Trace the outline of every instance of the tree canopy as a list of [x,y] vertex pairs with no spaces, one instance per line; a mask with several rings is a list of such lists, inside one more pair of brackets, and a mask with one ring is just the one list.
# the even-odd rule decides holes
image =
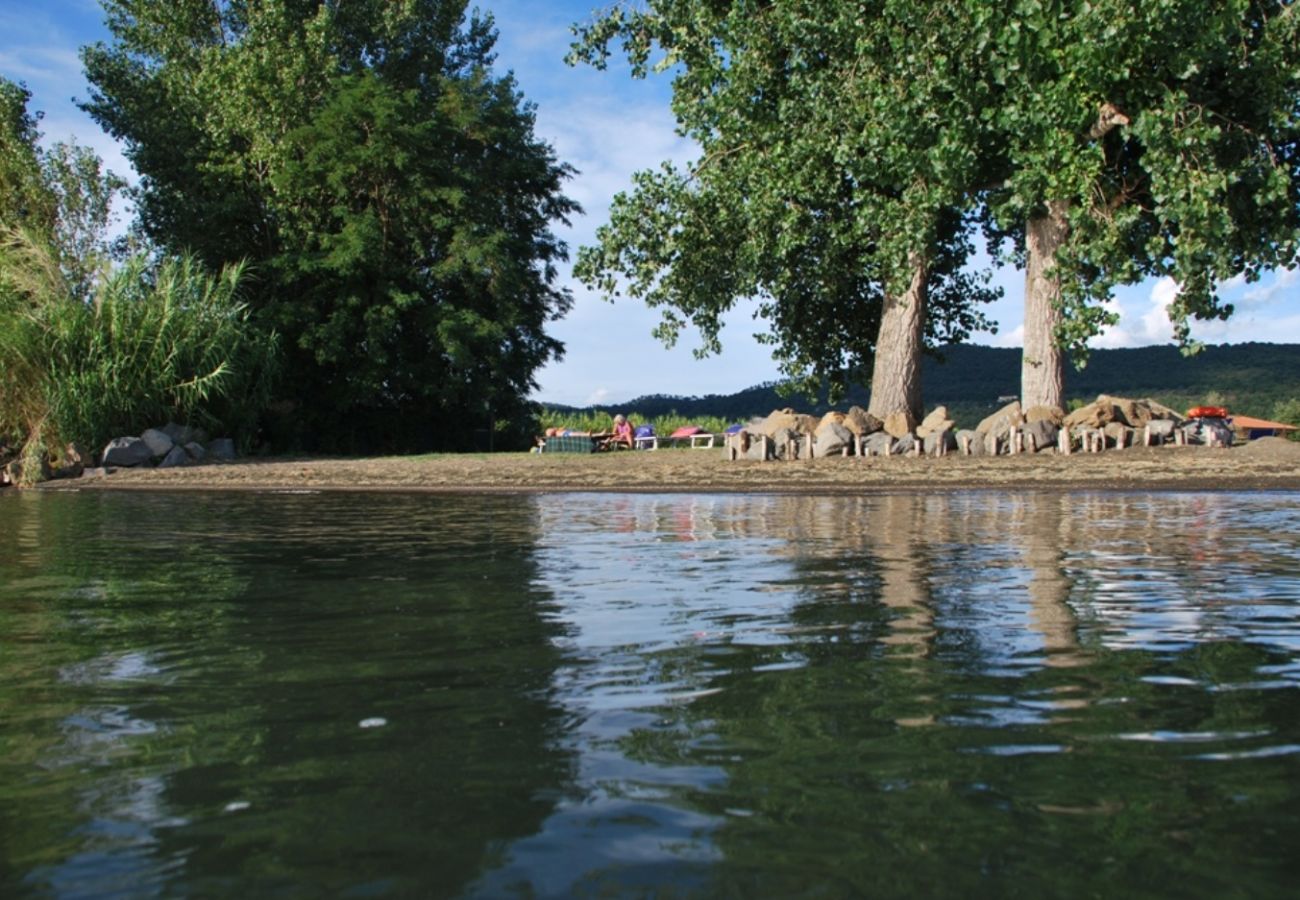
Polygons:
[[[1220,280],[1296,264],[1300,195],[1297,158],[1297,18],[1289,0],[1154,0],[1023,0],[1009,5],[967,1],[926,6],[887,0],[851,4],[835,0],[698,3],[652,0],[643,8],[617,7],[579,30],[572,58],[603,66],[618,39],[639,77],[654,68],[673,72],[673,106],[681,130],[700,145],[700,158],[682,174],[668,168],[639,175],[633,191],[618,198],[597,246],[579,253],[579,275],[611,295],[621,288],[666,310],[662,336],[673,339],[684,319],[701,327],[706,349],[716,349],[719,317],[740,296],[758,296],[786,372],[857,381],[875,364],[872,402],[882,366],[915,366],[891,345],[909,338],[885,326],[898,298],[922,314],[928,336],[958,338],[978,324],[978,292],[963,273],[979,217],[996,247],[1010,238],[1013,260],[1029,266],[1027,326],[1045,334],[1044,365],[1059,366],[1061,349],[1078,348],[1112,318],[1102,303],[1116,284],[1167,274],[1182,286],[1171,312],[1180,339],[1188,342],[1187,318],[1227,315],[1215,292]],[[1061,403],[1059,387],[1034,397],[1025,401]]]
[[[619,8],[581,32],[572,57],[603,66],[612,40],[622,35],[636,74],[645,74],[656,45],[664,51],[658,66],[675,71],[673,108],[682,130],[700,145],[700,158],[683,173],[668,168],[638,176],[634,192],[615,198],[610,225],[598,233],[599,246],[580,252],[578,275],[612,295],[621,286],[664,310],[663,338],[673,339],[686,319],[701,329],[707,350],[717,349],[720,315],[742,296],[760,297],[759,315],[773,326],[769,340],[785,372],[806,382],[827,381],[837,388],[905,366],[915,369],[922,336],[935,344],[959,340],[984,323],[978,304],[993,295],[966,271],[973,200],[965,191],[983,163],[970,146],[977,134],[954,135],[950,123],[972,123],[980,87],[962,74],[968,63],[959,49],[943,59],[896,53],[911,41],[915,15],[900,15],[896,4],[853,5],[822,0],[797,4],[656,2],[638,13]],[[961,28],[962,9],[936,10],[936,37]],[[897,339],[910,345],[900,360],[879,366],[877,354],[891,352]],[[901,384],[897,403],[908,406],[920,399]],[[908,321],[890,330],[901,312]]]
[[288,355],[273,436],[284,444],[337,449],[457,447],[470,441],[473,429],[519,416],[539,366],[563,353],[544,326],[568,310],[572,299],[557,283],[557,268],[567,251],[549,228],[578,209],[560,190],[571,172],[533,132],[534,115],[510,75],[493,74],[495,33],[490,18],[465,17],[465,2],[426,0],[388,2],[104,0],[113,42],[85,48],[83,56],[94,92],[85,107],[125,148],[141,177],[137,198],[140,229],[165,248],[191,250],[212,267],[243,259],[253,263],[249,300],[263,326],[281,332]]

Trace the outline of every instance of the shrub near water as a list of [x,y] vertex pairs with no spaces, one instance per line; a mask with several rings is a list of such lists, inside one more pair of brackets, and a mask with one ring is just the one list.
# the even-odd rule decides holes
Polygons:
[[72,441],[96,448],[116,435],[137,433],[171,419],[247,437],[267,400],[277,353],[277,338],[258,331],[238,297],[243,266],[229,266],[214,278],[190,258],[170,259],[152,267],[144,256],[136,256],[99,282],[92,304],[76,300],[64,289],[57,269],[37,244],[12,232],[6,240],[0,273],[0,433],[14,436],[31,451]]

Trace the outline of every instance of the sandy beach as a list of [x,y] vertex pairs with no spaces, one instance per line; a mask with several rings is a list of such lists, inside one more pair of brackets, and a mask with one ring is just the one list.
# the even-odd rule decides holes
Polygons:
[[728,461],[720,449],[639,451],[589,455],[508,453],[405,456],[366,458],[274,458],[166,469],[120,469],[109,474],[46,483],[42,490],[113,490],[117,489],[293,491],[341,490],[460,492],[534,492],[613,491],[646,492],[862,493],[968,490],[1300,490],[1300,443],[1268,438],[1231,448],[1185,447],[1132,448],[1095,454],[920,458],[841,457],[787,462]]

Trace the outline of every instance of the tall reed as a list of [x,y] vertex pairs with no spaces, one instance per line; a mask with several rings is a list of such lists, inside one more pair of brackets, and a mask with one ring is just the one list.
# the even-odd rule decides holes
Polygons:
[[92,304],[74,300],[49,252],[27,234],[12,230],[0,235],[0,435],[7,434],[25,443],[55,447],[72,440],[94,448],[116,435],[133,434],[170,420],[246,436],[269,399],[278,357],[278,338],[258,330],[238,295],[246,271],[242,265],[228,266],[212,277],[191,257],[166,259],[155,265],[139,254],[99,280]]

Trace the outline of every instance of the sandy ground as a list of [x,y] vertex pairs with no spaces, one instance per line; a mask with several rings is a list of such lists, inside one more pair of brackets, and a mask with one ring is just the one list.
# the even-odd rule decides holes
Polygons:
[[899,491],[920,492],[973,489],[1008,490],[1300,490],[1300,444],[1271,438],[1228,449],[1199,447],[1134,448],[1065,457],[1054,453],[991,458],[949,456],[942,458],[836,458],[787,462],[732,462],[718,449],[638,451],[590,455],[506,453],[363,458],[273,458],[160,470],[120,469],[110,474],[48,483],[43,490],[136,489],[187,490],[386,490],[452,492],[550,492],[567,491],[816,493],[857,494]]

